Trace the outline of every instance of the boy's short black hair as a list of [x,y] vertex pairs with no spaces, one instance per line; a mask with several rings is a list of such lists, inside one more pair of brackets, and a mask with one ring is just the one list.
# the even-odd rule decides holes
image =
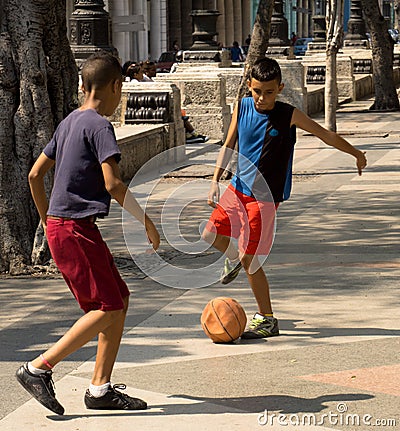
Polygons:
[[250,74],[250,78],[253,78],[261,82],[277,80],[280,85],[282,80],[282,76],[280,67],[277,61],[270,58],[266,57],[257,60],[254,64],[251,70]]
[[93,88],[98,89],[102,89],[110,83],[116,80],[122,80],[122,68],[117,58],[106,51],[100,51],[97,53],[93,54],[87,59],[82,68],[82,80],[83,86],[86,91],[91,91]]

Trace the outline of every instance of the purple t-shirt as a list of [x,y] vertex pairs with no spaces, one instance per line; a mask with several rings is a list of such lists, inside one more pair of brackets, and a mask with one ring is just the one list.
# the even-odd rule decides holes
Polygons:
[[60,123],[52,138],[43,151],[46,156],[56,162],[54,182],[49,204],[48,215],[72,218],[82,218],[94,215],[100,217],[108,216],[111,197],[106,190],[101,165],[106,159],[113,156],[119,163],[120,157],[120,152],[111,123],[92,109],[81,111],[76,109]]

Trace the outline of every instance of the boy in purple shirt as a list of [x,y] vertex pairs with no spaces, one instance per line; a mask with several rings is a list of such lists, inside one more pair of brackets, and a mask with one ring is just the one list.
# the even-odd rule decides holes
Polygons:
[[[158,231],[121,180],[118,165],[120,153],[112,126],[103,116],[110,116],[119,104],[122,86],[121,66],[116,58],[104,52],[90,56],[82,70],[82,88],[85,94],[85,102],[60,123],[53,137],[35,163],[29,175],[31,191],[45,230],[52,255],[66,282],[85,314],[66,333],[60,340],[38,357],[17,369],[16,377],[23,387],[44,406],[58,414],[64,414],[64,409],[55,397],[51,370],[59,362],[98,335],[98,343],[95,367],[91,383],[83,398],[88,409],[119,409],[130,410],[147,409],[147,404],[142,400],[131,397],[119,391],[121,385],[111,386],[110,381],[113,367],[119,348],[128,306],[129,290],[119,274],[110,252],[95,223],[96,218],[108,215],[110,203],[112,197],[143,224],[154,249],[158,248],[160,240]],[[55,164],[55,173],[53,190],[48,204],[44,186],[44,176]]]

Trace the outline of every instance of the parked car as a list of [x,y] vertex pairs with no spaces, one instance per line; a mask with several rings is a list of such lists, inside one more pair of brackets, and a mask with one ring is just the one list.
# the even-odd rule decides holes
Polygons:
[[157,62],[157,73],[168,73],[170,72],[173,65],[177,60],[176,59],[176,52],[174,51],[170,51],[166,52],[163,52],[160,56]]
[[310,38],[297,38],[297,39],[294,44],[294,55],[298,56],[302,56],[305,55],[306,51],[307,51],[308,43],[312,41],[314,39]]

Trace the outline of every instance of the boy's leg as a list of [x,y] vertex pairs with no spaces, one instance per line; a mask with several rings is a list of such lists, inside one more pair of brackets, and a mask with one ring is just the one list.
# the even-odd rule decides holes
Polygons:
[[129,297],[124,297],[124,308],[123,313],[120,314],[111,325],[99,333],[98,338],[98,343],[96,361],[91,383],[94,385],[99,386],[104,384],[110,382],[112,372],[119,349],[124,327],[125,319],[129,301]]
[[129,297],[125,297],[123,313],[120,314],[111,325],[99,333],[98,338],[98,344],[95,367],[90,388],[86,391],[84,399],[85,404],[88,409],[129,410],[143,410],[147,408],[147,403],[141,399],[128,396],[128,395],[117,390],[119,389],[125,389],[125,385],[110,385],[111,375],[118,352],[123,332],[126,314],[128,307]]
[[237,249],[232,242],[231,237],[211,232],[206,229],[203,232],[202,237],[206,242],[210,244],[218,250],[225,254],[231,261],[236,261],[239,257],[239,253]]
[[220,278],[220,282],[223,284],[227,284],[234,280],[238,275],[242,267],[240,260],[240,253],[234,245],[230,237],[218,234],[213,233],[206,230],[204,231],[208,233],[203,233],[203,238],[217,249],[223,253],[224,253],[226,257],[223,269]]
[[[66,357],[71,354],[90,341],[100,333],[110,327],[115,322],[125,318],[124,310],[106,311],[94,310],[87,313],[75,322],[75,324],[51,347],[42,355],[46,361],[54,367],[58,363]],[[47,370],[50,368],[43,362],[42,357],[38,357],[31,362],[33,366],[40,369]]]
[[266,275],[256,256],[245,254],[241,259],[242,264],[244,268],[257,303],[259,313],[263,315],[272,314],[272,307],[270,298],[269,285]]
[[258,313],[255,314],[251,321],[248,329],[242,334],[242,338],[247,339],[264,338],[279,335],[279,329],[277,319],[273,317],[270,295],[269,284],[265,273],[256,256],[245,254],[241,259],[244,268],[258,306]]
[[17,379],[26,390],[38,401],[47,408],[56,413],[63,415],[64,409],[55,397],[54,385],[52,379],[52,374],[51,369],[59,362],[67,356],[77,350],[93,338],[100,332],[105,330],[112,324],[114,320],[119,320],[120,316],[124,314],[122,310],[104,312],[99,310],[89,312],[79,319],[67,332],[60,340],[43,354],[31,362],[23,365],[18,369],[16,375]]

